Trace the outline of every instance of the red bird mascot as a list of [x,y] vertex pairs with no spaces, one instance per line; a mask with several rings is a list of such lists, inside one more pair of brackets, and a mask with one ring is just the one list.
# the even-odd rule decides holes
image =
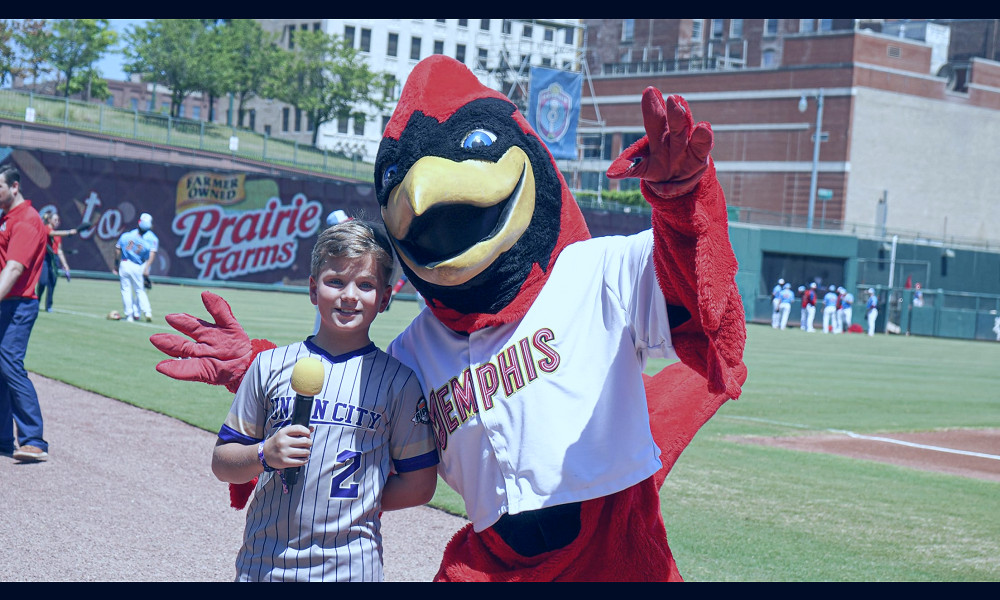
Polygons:
[[[420,62],[409,77],[383,138],[375,164],[375,188],[385,225],[407,276],[429,305],[386,350],[416,371],[426,393],[441,456],[440,476],[462,496],[471,522],[447,544],[437,581],[681,581],[668,544],[658,494],[667,472],[698,430],[726,400],[738,398],[746,378],[744,310],[734,281],[737,265],[729,240],[725,201],[710,155],[714,137],[708,123],[694,123],[685,100],[648,88],[641,99],[646,136],[622,153],[607,170],[610,178],[639,177],[643,195],[652,207],[652,229],[635,235],[591,238],[581,213],[547,148],[515,106],[503,95],[482,85],[463,64],[441,55]],[[187,336],[156,334],[150,340],[170,357],[156,367],[171,378],[225,385],[233,392],[255,354],[272,343],[248,339],[223,299],[206,291],[202,298],[215,324],[186,315],[168,315],[168,323]],[[680,358],[652,378],[642,374],[649,357]],[[234,506],[243,507],[254,482],[232,488]]]

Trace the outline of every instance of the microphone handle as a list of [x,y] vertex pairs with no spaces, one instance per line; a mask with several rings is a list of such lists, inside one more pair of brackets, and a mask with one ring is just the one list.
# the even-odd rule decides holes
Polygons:
[[[296,394],[290,424],[295,425],[302,425],[308,427],[313,405],[313,397]],[[289,487],[295,484],[301,467],[291,467],[284,470],[285,481]]]

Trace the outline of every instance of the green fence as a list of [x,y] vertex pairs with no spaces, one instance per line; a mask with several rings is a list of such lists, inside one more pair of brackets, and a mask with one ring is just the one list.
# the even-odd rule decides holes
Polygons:
[[0,92],[0,117],[97,133],[127,139],[225,154],[237,157],[363,181],[373,181],[373,164],[351,159],[293,141],[274,138],[247,130],[203,121],[171,117],[160,113],[130,110],[65,98],[53,97],[2,88]]

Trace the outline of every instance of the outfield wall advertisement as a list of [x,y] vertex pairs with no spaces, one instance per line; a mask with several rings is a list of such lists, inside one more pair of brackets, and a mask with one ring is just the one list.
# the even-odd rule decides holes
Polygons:
[[64,246],[71,269],[111,272],[116,241],[123,232],[136,226],[140,213],[151,213],[160,247],[152,269],[152,275],[197,279],[302,285],[308,280],[310,251],[330,212],[340,210],[353,217],[380,218],[372,186],[326,179],[241,172],[219,172],[179,166],[40,151],[0,148],[0,165],[13,164],[21,173],[21,192],[39,212],[58,210],[64,230],[88,221],[94,227],[78,236],[65,238]]

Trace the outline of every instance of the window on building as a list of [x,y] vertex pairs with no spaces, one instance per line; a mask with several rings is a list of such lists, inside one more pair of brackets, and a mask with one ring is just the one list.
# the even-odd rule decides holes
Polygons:
[[634,31],[635,19],[623,19],[622,27],[621,40],[623,42],[632,42],[634,38]]
[[265,137],[270,137],[272,129],[270,124],[264,126],[264,133]]
[[522,37],[530,39],[533,33],[531,24],[524,24],[522,28]]
[[554,29],[550,28],[543,28],[543,37],[544,41],[550,42],[554,41]]
[[365,28],[361,28],[360,51],[365,52],[371,52],[371,29]]
[[704,19],[692,19],[692,27],[691,42],[700,42],[703,40],[704,28]]
[[483,31],[489,31],[490,27],[490,19],[480,19],[480,29]]
[[312,131],[314,127],[312,115],[311,113],[307,113],[306,116],[306,131]]
[[381,130],[384,135],[385,131],[391,118],[391,115],[383,115],[381,119]]
[[476,67],[483,70],[487,69],[488,53],[488,49],[484,48],[477,48],[477,60]]
[[765,19],[764,36],[776,36],[778,32],[779,19]]
[[387,50],[387,56],[391,56],[393,57],[397,56],[398,48],[398,41],[399,35],[396,33],[388,33]]
[[434,45],[433,54],[444,54],[444,42],[441,40],[435,40]]
[[522,72],[526,72],[530,64],[531,60],[531,54],[521,55],[520,58],[519,67]]
[[421,37],[412,37],[411,39],[410,60],[419,60],[421,51]]
[[445,24],[446,23],[446,19],[435,19],[436,22],[441,24]]
[[551,67],[552,63],[552,59],[549,57],[543,57],[541,60],[541,65],[545,67]]
[[192,108],[192,118],[196,120],[200,120],[201,118],[201,105],[197,105]]
[[344,41],[348,46],[353,48],[355,45],[355,26],[344,26]]
[[724,19],[711,19],[711,38],[716,39],[720,39],[723,37],[724,29]]
[[130,105],[132,110],[134,111],[138,109],[138,99],[133,97],[130,101]]
[[365,123],[366,121],[365,116],[360,114],[354,115],[354,134],[358,136],[364,136]]
[[458,19],[458,26],[460,27],[467,28],[468,26],[468,19]]
[[730,38],[742,38],[743,32],[743,19],[730,19]]
[[294,42],[295,26],[290,24],[287,28],[287,38],[288,44],[287,48],[290,50],[294,50]]
[[509,19],[502,19],[502,33],[510,35],[512,31],[512,21]]
[[811,33],[815,31],[815,21],[812,19],[800,19],[799,30],[800,33]]
[[340,115],[337,120],[337,127],[338,133],[344,134],[348,134],[348,125],[349,115]]
[[107,106],[114,106],[114,97],[112,96],[110,96],[106,99],[105,103],[106,101]]
[[289,132],[290,111],[290,107],[284,107],[282,110],[282,132]]
[[169,114],[171,105],[170,102],[162,102],[161,105],[161,112],[165,114]]
[[[255,109],[250,109],[248,113],[249,115],[249,129],[253,132],[255,129],[256,112]],[[195,116],[196,120],[199,117]],[[196,107],[197,109],[201,107]]]
[[455,58],[460,62],[464,63],[466,56],[466,46],[463,44],[456,44],[456,51]]
[[563,31],[565,32],[564,42],[571,45],[575,43],[575,28],[567,28]]
[[832,30],[833,19],[819,19],[819,30],[825,32]]
[[312,26],[312,30],[315,32],[320,30],[321,26],[321,22],[314,22]]
[[301,109],[297,108],[296,107],[294,115],[294,130],[297,132],[301,131],[302,119],[302,113]]
[[771,68],[776,67],[777,57],[775,49],[766,49],[762,51],[761,66],[765,68]]
[[307,23],[303,23],[301,24],[300,25],[300,30],[303,31],[308,31],[309,26]]

